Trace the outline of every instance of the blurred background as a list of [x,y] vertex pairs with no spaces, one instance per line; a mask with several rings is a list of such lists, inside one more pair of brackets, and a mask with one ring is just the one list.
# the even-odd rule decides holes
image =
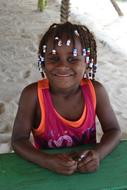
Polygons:
[[[66,1],[58,0],[50,0],[44,1],[40,0],[12,0],[14,1],[6,0],[0,0],[0,153],[4,153],[12,151],[10,142],[13,125],[18,105],[18,103],[21,92],[25,86],[42,78],[41,77],[37,65],[37,56],[38,46],[40,38],[52,23],[59,23],[65,18],[74,23],[80,23],[86,25],[94,34],[97,42],[98,54],[98,68],[96,76],[96,79],[103,83],[109,94],[110,100],[116,114],[122,130],[122,139],[127,139],[127,71],[127,0],[88,0],[64,0]],[[99,124],[97,120],[97,139],[99,142],[102,132]],[[61,16],[61,6],[64,11]]]

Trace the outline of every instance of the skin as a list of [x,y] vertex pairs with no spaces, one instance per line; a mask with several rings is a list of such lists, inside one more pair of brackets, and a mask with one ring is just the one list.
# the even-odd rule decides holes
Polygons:
[[[70,175],[77,171],[83,173],[92,172],[96,171],[99,167],[101,160],[112,151],[119,142],[121,134],[119,125],[110,103],[107,93],[103,85],[96,81],[94,81],[93,84],[95,89],[97,102],[96,109],[96,113],[98,118],[100,122],[104,133],[100,143],[96,145],[94,149],[90,150],[86,150],[82,152],[71,153],[57,154],[49,154],[39,150],[35,149],[29,140],[32,129],[34,126],[35,128],[39,125],[41,118],[41,113],[37,95],[37,83],[34,83],[26,87],[23,91],[20,98],[19,105],[16,117],[14,124],[12,138],[12,144],[14,151],[25,159],[35,163],[42,167],[58,173],[66,175]],[[80,86],[80,82],[87,68],[84,58],[81,54],[81,45],[78,39],[76,39],[76,47],[78,50],[78,56],[73,58],[72,53],[72,46],[66,46],[66,35],[62,41],[65,42],[61,47],[56,47],[57,54],[52,56],[51,52],[53,48],[52,39],[49,40],[47,46],[47,51],[45,55],[45,65],[44,69],[50,85],[50,90],[53,103],[55,108],[60,115],[69,120],[73,121],[77,120],[81,117],[85,103]],[[80,158],[81,154],[82,155],[86,156],[80,160],[74,158]]]

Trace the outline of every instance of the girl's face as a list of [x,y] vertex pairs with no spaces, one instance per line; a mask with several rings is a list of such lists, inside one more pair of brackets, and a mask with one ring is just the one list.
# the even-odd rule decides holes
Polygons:
[[54,40],[50,39],[47,44],[47,49],[45,55],[45,72],[50,84],[50,86],[56,89],[70,89],[77,86],[78,85],[79,87],[80,81],[81,81],[86,70],[86,65],[84,56],[82,54],[82,48],[79,39],[75,39],[75,48],[76,48],[78,52],[77,56],[74,56],[72,52],[73,52],[73,45],[71,40],[70,46],[67,46],[67,38],[63,38],[65,39],[62,39],[62,44],[61,46],[55,45],[55,47],[56,53],[54,54],[52,53],[53,47],[53,41]]

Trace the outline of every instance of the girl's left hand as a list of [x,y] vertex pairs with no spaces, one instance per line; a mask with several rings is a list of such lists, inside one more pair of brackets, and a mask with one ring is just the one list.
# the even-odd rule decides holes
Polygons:
[[89,150],[82,152],[82,154],[80,154],[80,157],[83,157],[80,159],[79,160],[77,167],[77,170],[80,172],[84,173],[95,172],[99,167],[100,161],[98,153],[94,150]]

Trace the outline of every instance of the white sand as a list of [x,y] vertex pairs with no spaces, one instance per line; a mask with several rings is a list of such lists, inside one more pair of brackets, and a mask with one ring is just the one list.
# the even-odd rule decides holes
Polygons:
[[[49,25],[55,22],[59,22],[59,0],[50,0],[47,7],[43,13],[37,12],[37,0],[17,0],[9,1],[1,0],[0,3],[0,82],[0,153],[11,151],[10,141],[14,119],[16,114],[19,97],[23,88],[28,84],[41,78],[37,67],[37,53],[39,37],[40,34],[45,32]],[[80,22],[89,26],[96,36],[98,44],[98,62],[99,66],[97,74],[97,79],[103,83],[109,94],[111,102],[116,114],[123,132],[123,138],[127,138],[127,96],[126,97],[127,91],[127,65],[126,67],[127,59],[127,50],[126,46],[127,42],[127,17],[119,18],[108,0],[72,0],[71,11],[72,12],[70,21],[76,22]],[[126,11],[127,3],[119,5]],[[101,131],[99,128],[98,132],[98,136],[100,136]]]

